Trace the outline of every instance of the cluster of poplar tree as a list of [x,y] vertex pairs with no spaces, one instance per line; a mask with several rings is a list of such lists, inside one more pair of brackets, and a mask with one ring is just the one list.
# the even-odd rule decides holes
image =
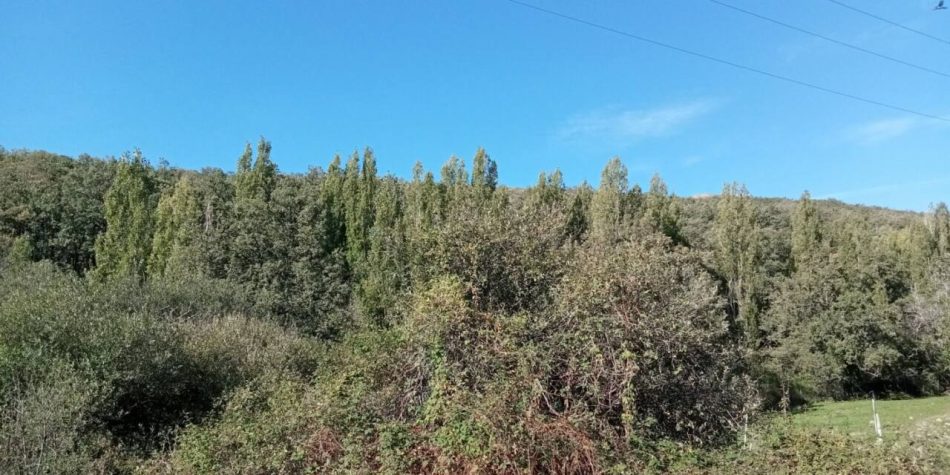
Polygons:
[[479,148],[467,170],[465,162],[453,156],[436,175],[417,164],[408,180],[378,173],[372,149],[303,174],[280,173],[271,156],[271,144],[262,138],[255,150],[249,143],[239,158],[234,174],[215,169],[189,171],[150,165],[137,150],[118,159],[69,158],[38,152],[0,150],[0,243],[4,255],[47,261],[96,281],[133,277],[139,280],[198,276],[237,284],[257,313],[271,315],[314,335],[332,339],[357,326],[389,326],[402,319],[410,296],[441,275],[456,275],[465,283],[464,294],[476,309],[516,312],[544,309],[549,289],[564,274],[563,255],[593,241],[608,251],[618,243],[662,234],[669,249],[687,249],[702,256],[703,265],[718,283],[732,334],[743,341],[745,365],[772,403],[793,403],[798,399],[854,396],[870,391],[921,394],[939,392],[950,385],[950,290],[950,214],[942,202],[926,213],[900,212],[811,199],[806,192],[797,202],[753,198],[742,184],[727,184],[717,198],[674,197],[657,175],[645,190],[629,182],[626,168],[616,157],[607,163],[598,186],[566,187],[560,172],[541,174],[536,185],[523,190],[500,186],[496,162]]

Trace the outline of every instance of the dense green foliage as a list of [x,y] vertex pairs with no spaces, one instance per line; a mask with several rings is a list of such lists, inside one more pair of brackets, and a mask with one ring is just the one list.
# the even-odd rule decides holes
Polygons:
[[773,438],[733,451],[745,423],[771,411],[824,399],[938,394],[950,388],[950,212],[940,203],[928,213],[901,212],[811,199],[806,192],[798,201],[753,198],[742,184],[727,184],[718,198],[680,198],[656,175],[644,193],[618,158],[608,161],[598,187],[566,187],[560,172],[543,173],[534,187],[512,190],[499,184],[497,163],[479,148],[468,172],[464,161],[453,156],[436,175],[417,165],[409,180],[379,175],[371,148],[304,174],[280,173],[271,157],[271,144],[262,137],[256,149],[247,144],[232,175],[215,169],[192,171],[151,166],[138,151],[116,160],[74,159],[37,152],[0,150],[0,470],[17,473],[156,472],[160,473],[431,472],[487,472],[624,473],[643,470],[762,471],[779,462],[802,472],[829,471],[842,455],[862,458],[852,471],[931,471],[897,451],[881,455],[833,434],[806,450],[804,441],[816,434],[779,422],[765,422]]

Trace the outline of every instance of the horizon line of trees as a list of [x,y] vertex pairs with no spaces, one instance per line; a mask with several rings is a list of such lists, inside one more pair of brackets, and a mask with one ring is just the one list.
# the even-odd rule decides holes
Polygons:
[[[512,275],[502,262],[512,256],[490,256],[478,240],[550,239],[544,246],[571,250],[589,241],[614,243],[650,234],[665,235],[670,246],[702,252],[704,264],[719,282],[733,330],[755,356],[759,370],[805,392],[841,396],[869,390],[931,392],[947,383],[946,367],[930,371],[933,349],[921,361],[918,344],[928,338],[926,321],[907,327],[908,314],[919,313],[950,250],[950,214],[941,202],[926,215],[898,214],[876,217],[870,208],[819,209],[806,191],[791,212],[755,201],[743,184],[727,183],[717,201],[685,200],[671,195],[657,174],[646,191],[628,181],[627,170],[618,157],[607,162],[596,190],[585,183],[573,189],[566,188],[560,171],[540,174],[537,184],[524,190],[499,188],[497,163],[482,149],[477,150],[469,173],[463,160],[452,156],[436,176],[417,163],[409,180],[378,175],[373,149],[334,159],[325,170],[316,168],[303,175],[281,174],[271,158],[271,144],[262,137],[255,151],[247,144],[232,175],[213,168],[196,172],[151,166],[138,150],[108,162],[85,157],[72,161],[42,153],[2,152],[6,179],[0,224],[8,248],[23,248],[32,260],[47,259],[98,281],[131,275],[142,281],[152,277],[193,274],[240,283],[263,313],[277,315],[316,334],[332,337],[356,318],[386,326],[398,319],[404,297],[447,269],[471,280],[467,296],[483,308],[499,305],[510,310],[537,307],[528,279],[556,279],[556,270],[547,275]],[[530,220],[545,220],[552,228],[539,236],[512,236]]]

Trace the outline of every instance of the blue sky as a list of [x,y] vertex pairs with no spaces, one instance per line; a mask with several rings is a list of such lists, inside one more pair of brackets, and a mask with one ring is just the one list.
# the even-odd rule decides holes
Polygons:
[[[283,171],[302,171],[364,146],[374,147],[382,170],[406,177],[417,159],[436,170],[452,153],[468,159],[482,145],[499,163],[501,182],[513,185],[533,184],[539,171],[561,168],[569,184],[597,180],[603,164],[614,154],[623,158],[635,182],[646,183],[658,171],[679,196],[718,192],[725,181],[740,180],[756,195],[797,197],[806,188],[816,197],[835,197],[845,201],[924,211],[932,201],[950,201],[950,125],[836,97],[729,68],[549,16],[500,0],[425,0],[400,2],[357,0],[255,2],[233,1],[0,1],[0,145],[70,154],[118,155],[137,146],[153,161],[163,157],[176,166],[232,168],[245,143],[264,135],[274,143],[273,157]],[[705,0],[624,0],[596,1],[530,0],[537,5],[739,63],[927,113],[950,116],[950,79],[894,64],[736,13]],[[950,73],[950,45],[922,38],[821,0],[725,0],[740,7],[879,52]],[[852,4],[912,27],[950,39],[950,11],[934,11],[930,0],[847,0]]]

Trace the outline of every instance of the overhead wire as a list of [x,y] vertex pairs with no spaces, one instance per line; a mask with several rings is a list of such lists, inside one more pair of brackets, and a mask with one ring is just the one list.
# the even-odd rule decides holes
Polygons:
[[642,42],[713,62],[774,79],[860,102],[943,122],[950,122],[950,118],[928,113],[846,92],[749,66],[653,39],[633,33],[546,8],[519,0],[505,0],[510,3],[552,16],[560,18]]
[[886,60],[933,74],[945,77],[950,78],[950,74],[924,66],[907,61],[881,53],[818,33],[779,20],[718,0],[706,0],[712,3],[738,12],[753,17],[805,34],[821,39],[825,41]]
[[927,38],[939,42],[950,45],[950,40],[945,39],[911,27],[904,25],[868,11],[863,10],[841,1],[837,0],[826,0],[829,2],[850,10],[888,24]]

